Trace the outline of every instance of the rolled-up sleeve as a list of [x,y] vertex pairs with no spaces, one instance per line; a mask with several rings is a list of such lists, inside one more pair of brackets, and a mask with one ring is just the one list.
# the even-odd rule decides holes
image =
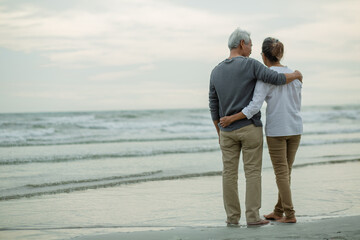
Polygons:
[[255,69],[254,73],[257,80],[260,80],[264,82],[265,83],[267,83],[275,85],[282,85],[286,84],[286,78],[284,74],[283,73],[279,73],[275,71],[270,69],[262,64],[256,60],[254,60],[255,62],[254,67],[255,65]]
[[259,112],[268,93],[271,86],[271,85],[265,83],[261,81],[257,81],[255,88],[253,97],[251,101],[242,111],[245,116],[249,119],[251,119],[255,114]]
[[210,81],[209,92],[209,109],[210,107],[211,117],[213,121],[215,121],[220,119],[219,112],[219,100],[216,91],[215,87]]

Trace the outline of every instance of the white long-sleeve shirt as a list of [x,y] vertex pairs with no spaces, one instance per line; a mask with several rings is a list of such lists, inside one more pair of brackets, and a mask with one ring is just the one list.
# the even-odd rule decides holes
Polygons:
[[[302,84],[299,80],[295,80],[288,84],[277,86],[265,83],[262,81],[257,81],[252,100],[247,107],[242,110],[243,114],[249,119],[261,109],[264,99],[267,103],[265,132],[266,136],[289,136],[302,134],[303,128],[302,119],[300,115],[301,103],[301,94]],[[292,73],[293,71],[286,67],[269,67],[272,69],[280,73]]]

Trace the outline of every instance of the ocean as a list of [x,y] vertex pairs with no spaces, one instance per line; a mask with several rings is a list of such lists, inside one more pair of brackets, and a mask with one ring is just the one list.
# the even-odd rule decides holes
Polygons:
[[[225,216],[222,203],[221,180],[222,161],[216,132],[207,109],[182,109],[178,110],[166,110],[26,113],[0,114],[0,239],[68,239],[91,231],[100,233],[112,231],[133,231],[146,228],[157,229],[179,226],[224,226]],[[357,187],[360,182],[360,105],[340,106],[306,106],[302,108],[304,129],[299,150],[294,164],[293,185],[294,203],[298,218],[307,221],[318,218],[360,214],[360,192]],[[272,167],[264,138],[263,169],[263,204],[264,214],[271,211],[277,192]],[[239,169],[240,181],[243,181],[243,172]],[[264,124],[266,119],[262,108]],[[241,182],[239,189],[244,188]]]

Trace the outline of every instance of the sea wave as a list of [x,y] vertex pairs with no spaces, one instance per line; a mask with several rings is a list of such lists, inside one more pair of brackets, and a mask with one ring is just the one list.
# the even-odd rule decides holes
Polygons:
[[171,141],[175,141],[198,140],[205,140],[216,139],[213,134],[205,135],[200,136],[173,136],[169,137],[149,138],[143,137],[145,138],[129,138],[123,139],[125,138],[113,139],[98,139],[102,136],[96,137],[98,136],[93,136],[94,139],[87,138],[83,139],[76,139],[72,138],[66,139],[60,139],[57,141],[53,139],[48,141],[42,140],[37,140],[33,139],[29,141],[12,141],[8,139],[0,143],[0,147],[10,147],[33,146],[41,146],[62,145],[66,145],[89,144],[117,143],[134,142],[152,142]]
[[122,158],[143,157],[163,155],[172,154],[180,154],[195,153],[210,152],[219,151],[219,146],[205,146],[191,147],[172,149],[155,149],[121,152],[117,153],[101,154],[94,154],[72,155],[60,155],[40,156],[21,158],[14,158],[12,159],[8,157],[5,159],[0,160],[0,165],[13,165],[35,163],[63,162],[86,160],[95,160],[109,158]]
[[[180,110],[161,110],[127,111],[89,112],[28,113],[16,114],[0,114],[0,147],[36,146],[51,145],[60,145],[127,142],[147,142],[189,140],[201,140],[216,139],[217,135],[211,119],[208,109],[184,109]],[[352,106],[336,106],[304,107],[302,113],[304,125],[304,136],[329,135],[347,135],[360,133],[360,105]],[[329,136],[337,141],[342,137]],[[265,116],[262,121],[266,122]]]
[[125,180],[111,182],[91,184],[80,186],[73,185],[68,187],[62,188],[57,188],[41,191],[35,191],[27,193],[23,193],[11,195],[0,196],[0,201],[15,200],[13,199],[28,198],[35,197],[45,195],[68,193],[76,191],[82,191],[90,189],[95,189],[113,187],[124,185],[142,183],[152,181],[162,181],[169,180],[186,179],[199,177],[212,176],[218,176],[223,173],[220,171],[213,171],[215,172],[195,173],[168,176],[154,177]]
[[302,134],[305,135],[322,135],[337,134],[341,134],[356,133],[360,133],[360,128],[352,128],[346,129],[336,128],[334,129],[319,130],[307,131]]
[[[57,182],[38,184],[29,184],[20,188],[27,189],[23,193],[11,194],[0,196],[0,201],[5,201],[23,198],[28,198],[46,195],[66,193],[69,193],[77,191],[82,191],[90,189],[96,189],[114,187],[123,185],[136,184],[147,182],[160,181],[184,179],[196,178],[201,177],[218,176],[222,176],[222,171],[215,171],[192,173],[173,175],[167,175],[161,170],[148,172],[130,175],[116,176],[94,179],[75,180],[71,181]],[[292,168],[301,168],[316,165],[345,163],[352,162],[359,162],[360,158],[356,158],[354,159],[343,159],[301,164],[295,164]]]
[[[146,157],[165,155],[172,154],[182,154],[203,153],[220,151],[220,147],[215,140],[214,143],[205,145],[200,143],[195,145],[187,146],[171,148],[167,147],[161,148],[160,146],[158,149],[154,148],[143,148],[140,150],[128,150],[120,152],[106,153],[93,153],[78,154],[66,155],[53,155],[31,156],[12,158],[8,156],[0,160],[0,165],[17,165],[21,164],[42,163],[50,163],[67,162],[89,160],[95,160],[111,158],[123,158]],[[314,139],[316,140],[310,139],[304,140],[301,142],[301,146],[313,146],[326,145],[339,144],[356,143],[360,143],[360,138],[352,138],[350,139]],[[265,140],[264,146],[267,147]],[[184,140],[182,139],[175,139],[178,140]],[[169,139],[166,141],[170,141]]]
[[351,162],[356,162],[360,161],[360,158],[356,158],[354,159],[346,159],[332,160],[316,162],[300,164],[295,164],[294,163],[293,168],[301,168],[311,166],[319,165],[334,164],[344,163]]
[[[13,139],[8,135],[2,135],[3,141],[0,137],[0,147],[11,147],[34,146],[42,146],[65,145],[92,144],[120,143],[143,142],[151,142],[174,141],[192,141],[196,140],[200,141],[205,140],[217,140],[217,135],[213,133],[206,133],[193,135],[189,134],[185,136],[176,136],[176,134],[170,134],[170,136],[162,136],[154,138],[145,136],[141,138],[123,138],[111,139],[111,136],[93,136],[78,138],[70,135],[63,138],[52,137],[51,134],[56,130],[52,129],[45,130],[29,133],[32,137],[28,139]],[[338,138],[331,136],[331,138],[323,140],[324,139],[302,140],[301,144],[306,146],[311,145],[335,144],[342,143],[360,143],[360,138],[342,139],[341,136]],[[316,131],[306,132],[302,134],[303,137],[320,135],[342,135],[360,133],[360,129],[355,129],[337,130],[335,129],[330,131]],[[36,139],[37,135],[43,137],[40,139]]]
[[348,138],[343,139],[339,138],[341,139],[311,139],[305,140],[300,143],[300,146],[309,146],[326,145],[336,144],[353,143],[360,143],[360,138],[352,138],[346,139]]
[[145,172],[137,174],[124,175],[120,176],[114,176],[102,178],[88,179],[75,180],[67,181],[56,182],[39,184],[29,184],[25,185],[25,187],[34,188],[40,188],[54,186],[66,185],[73,184],[86,183],[95,182],[106,181],[122,179],[137,178],[142,177],[146,177],[161,173],[162,171],[163,170],[159,170],[157,171]]

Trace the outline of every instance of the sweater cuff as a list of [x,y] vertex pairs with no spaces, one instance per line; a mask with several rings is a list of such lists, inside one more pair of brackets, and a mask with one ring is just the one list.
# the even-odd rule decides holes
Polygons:
[[219,116],[218,112],[211,112],[211,117],[213,121],[220,120],[220,116]]
[[250,119],[254,116],[252,115],[251,115],[250,111],[246,108],[245,107],[242,111],[242,113],[248,118],[246,119]]
[[286,84],[286,77],[284,73],[282,73],[282,78],[283,82],[282,80],[282,85]]

